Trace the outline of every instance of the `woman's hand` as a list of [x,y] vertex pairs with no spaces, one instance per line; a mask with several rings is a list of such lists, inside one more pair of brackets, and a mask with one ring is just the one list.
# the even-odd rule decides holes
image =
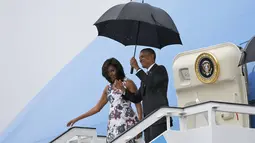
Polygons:
[[142,132],[140,133],[136,136],[136,139],[138,139],[142,137]]
[[71,120],[67,123],[67,127],[71,126],[69,127],[71,127],[79,120],[73,119]]

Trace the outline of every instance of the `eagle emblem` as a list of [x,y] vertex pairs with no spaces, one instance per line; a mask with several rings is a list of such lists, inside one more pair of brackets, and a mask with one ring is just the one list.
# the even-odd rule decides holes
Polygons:
[[219,65],[217,59],[210,53],[201,53],[197,58],[195,64],[195,70],[197,77],[201,82],[206,83],[213,83],[217,81],[219,74]]

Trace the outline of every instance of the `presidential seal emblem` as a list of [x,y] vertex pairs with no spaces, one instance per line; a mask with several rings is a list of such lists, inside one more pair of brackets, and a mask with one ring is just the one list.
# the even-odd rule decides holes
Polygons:
[[197,77],[201,82],[206,83],[215,83],[213,82],[217,81],[219,74],[219,65],[217,60],[212,54],[208,53],[201,53],[197,58],[195,64],[195,72]]

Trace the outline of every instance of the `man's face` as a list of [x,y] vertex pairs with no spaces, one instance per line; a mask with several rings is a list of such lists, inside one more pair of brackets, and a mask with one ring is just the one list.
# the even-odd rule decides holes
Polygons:
[[141,64],[143,68],[149,68],[150,65],[154,63],[154,56],[151,54],[147,52],[141,52],[139,57],[140,61]]

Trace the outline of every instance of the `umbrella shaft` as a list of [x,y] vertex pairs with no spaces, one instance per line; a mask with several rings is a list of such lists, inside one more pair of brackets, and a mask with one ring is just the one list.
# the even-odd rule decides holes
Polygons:
[[139,20],[138,24],[136,36],[136,40],[134,52],[134,56],[135,58],[136,51],[138,40],[140,27],[140,22]]
[[135,57],[137,45],[135,45],[134,53],[134,57]]

